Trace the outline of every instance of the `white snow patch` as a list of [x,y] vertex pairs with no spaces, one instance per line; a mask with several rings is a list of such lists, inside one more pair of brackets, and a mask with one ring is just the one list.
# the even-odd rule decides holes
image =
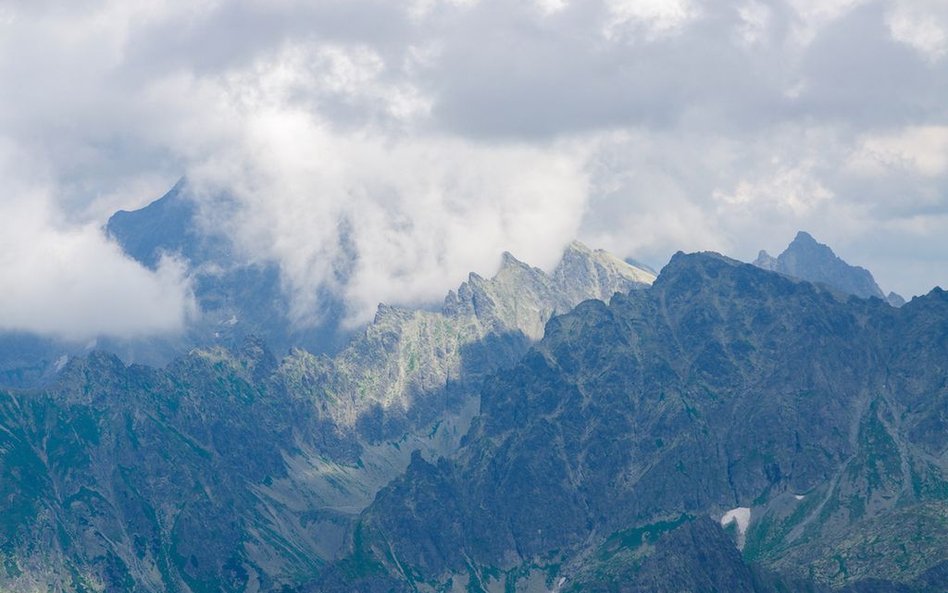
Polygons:
[[64,354],[57,359],[54,364],[54,368],[57,373],[61,371],[67,363],[69,359],[68,355]]
[[804,495],[802,495],[796,494],[798,495],[794,495],[794,498],[799,501],[800,499],[801,501],[804,497]]
[[751,514],[751,509],[747,507],[737,507],[726,512],[722,517],[720,521],[721,526],[724,527],[735,521],[738,533],[737,547],[743,550],[746,532],[750,522]]

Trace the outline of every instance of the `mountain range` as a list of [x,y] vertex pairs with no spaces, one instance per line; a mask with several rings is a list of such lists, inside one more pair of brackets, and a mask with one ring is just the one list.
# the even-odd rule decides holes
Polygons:
[[[495,375],[483,388],[480,412],[457,455],[432,463],[416,455],[405,474],[383,490],[363,515],[353,558],[370,577],[404,590],[707,591],[807,590],[819,586],[881,591],[942,590],[948,570],[948,484],[945,480],[948,340],[948,294],[937,289],[897,310],[880,300],[841,299],[833,292],[712,254],[678,255],[664,268],[652,288],[614,297],[609,304],[592,300],[549,322],[544,339],[511,370]],[[329,580],[311,590],[333,590]]]
[[782,254],[745,264],[714,253],[678,254],[659,272],[573,242],[550,273],[505,255],[493,278],[472,274],[435,309],[380,306],[372,324],[348,334],[339,329],[345,305],[327,294],[319,327],[294,324],[275,264],[247,263],[220,229],[208,229],[184,182],[140,211],[115,213],[105,229],[136,261],[153,268],[165,253],[188,261],[202,315],[180,336],[77,350],[33,335],[0,336],[0,361],[7,365],[0,405],[0,591],[204,592],[463,591],[501,592],[634,591],[925,593],[948,590],[948,298],[940,288],[906,303],[884,295],[868,271],[843,263],[830,249],[802,231]]
[[454,452],[478,408],[481,377],[516,362],[542,334],[546,321],[585,300],[646,287],[655,276],[609,255],[573,243],[551,275],[506,255],[499,273],[489,280],[474,275],[446,298],[440,312],[381,307],[374,321],[333,357],[296,349],[279,362],[262,339],[249,337],[239,349],[201,348],[161,369],[135,364],[128,366],[112,354],[99,351],[70,360],[45,390],[0,393],[0,447],[7,515],[0,536],[5,571],[0,583],[14,591],[49,586],[62,591],[123,591],[133,587],[147,591],[269,590],[301,581],[344,553],[352,526],[379,489],[406,469],[413,451],[423,451],[433,459]]

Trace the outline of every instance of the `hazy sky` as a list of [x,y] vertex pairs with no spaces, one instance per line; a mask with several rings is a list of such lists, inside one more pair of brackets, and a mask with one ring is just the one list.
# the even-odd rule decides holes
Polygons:
[[[0,0],[0,327],[83,338],[102,333],[123,336],[175,330],[194,312],[186,264],[169,257],[155,273],[135,265],[99,229],[112,211],[143,206],[186,175],[199,196],[232,195],[237,205],[207,221],[234,234],[247,258],[278,262],[301,315],[313,306],[317,286],[326,285],[349,302],[353,321],[366,320],[377,303],[435,301],[472,271],[490,275],[504,250],[543,268],[555,264],[561,248],[573,238],[660,266],[675,250],[715,250],[750,261],[761,247],[778,254],[799,228],[808,230],[847,260],[871,268],[883,289],[914,295],[948,284],[948,4],[943,0],[429,0],[393,1]],[[334,287],[332,263],[344,242],[359,255],[349,281]]]

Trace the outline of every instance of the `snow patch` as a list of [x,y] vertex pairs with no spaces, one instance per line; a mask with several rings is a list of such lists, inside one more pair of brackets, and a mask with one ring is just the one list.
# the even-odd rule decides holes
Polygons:
[[57,359],[54,364],[54,368],[57,373],[61,371],[67,363],[69,359],[68,355],[64,354]]
[[798,495],[794,495],[794,498],[799,501],[800,499],[801,501],[804,497],[804,495],[802,495],[796,494]]
[[750,522],[751,514],[751,509],[747,507],[737,507],[726,512],[722,517],[720,521],[720,526],[725,527],[733,522],[737,525],[737,545],[738,549],[743,549],[745,541],[745,536]]

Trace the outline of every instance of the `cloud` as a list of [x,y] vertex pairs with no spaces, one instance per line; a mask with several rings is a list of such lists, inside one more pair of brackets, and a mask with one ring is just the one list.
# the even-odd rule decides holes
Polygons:
[[304,323],[318,308],[316,288],[328,287],[347,300],[352,324],[370,320],[378,303],[401,304],[436,301],[473,271],[491,272],[506,249],[537,265],[553,267],[566,242],[577,233],[588,193],[588,177],[582,166],[589,148],[582,141],[556,142],[541,146],[517,142],[479,144],[440,134],[386,133],[384,127],[341,130],[305,105],[324,89],[341,101],[359,102],[368,95],[379,117],[395,127],[425,111],[423,102],[407,107],[404,97],[413,95],[412,90],[381,92],[374,77],[379,72],[374,60],[360,72],[345,57],[346,73],[342,81],[333,68],[321,69],[320,90],[306,93],[301,105],[297,85],[315,85],[314,79],[283,72],[298,54],[312,55],[311,50],[292,46],[267,69],[278,81],[269,77],[227,78],[220,88],[204,89],[220,100],[213,112],[227,115],[222,134],[206,160],[195,160],[188,172],[191,183],[205,199],[205,215],[214,219],[221,210],[214,198],[223,194],[232,202],[224,219],[210,223],[237,238],[246,258],[278,262],[294,302],[293,315]]
[[895,133],[873,134],[861,139],[856,150],[852,155],[848,163],[855,171],[871,176],[884,177],[893,170],[903,170],[930,178],[944,177],[948,170],[948,126],[939,125],[904,128]]
[[886,23],[893,38],[911,47],[933,63],[941,62],[948,54],[948,7],[942,2],[927,0],[916,0],[908,1],[902,0],[894,5],[886,14]]
[[[832,246],[847,260],[871,269],[883,288],[916,295],[946,281],[942,268],[948,243],[944,231],[948,216],[945,173],[940,172],[940,128],[913,130],[893,137],[855,134],[837,125],[786,126],[771,128],[768,135],[724,138],[684,129],[676,139],[655,131],[616,135],[598,148],[589,211],[598,215],[586,217],[579,234],[586,242],[661,265],[676,250],[714,249],[749,261],[762,248],[778,254],[800,229],[807,229]],[[911,159],[922,158],[920,165]]]
[[[185,274],[172,263],[157,276],[124,262],[96,230],[110,209],[139,207],[184,173],[200,191],[206,223],[231,231],[245,258],[278,263],[298,321],[314,320],[318,295],[328,290],[349,303],[352,323],[366,319],[376,303],[433,302],[471,271],[489,275],[504,249],[538,265],[553,265],[559,247],[575,237],[659,265],[676,249],[719,249],[749,259],[762,247],[778,252],[800,227],[810,230],[854,262],[872,268],[883,286],[914,294],[948,282],[945,228],[948,181],[943,127],[948,115],[945,34],[948,16],[938,0],[707,0],[590,1],[421,0],[404,4],[373,0],[188,1],[86,0],[76,3],[6,2],[0,16],[0,131],[24,161],[41,165],[21,187],[42,189],[41,207],[10,192],[3,199],[4,219],[29,220],[45,246],[71,239],[72,270],[87,269],[91,279],[101,258],[155,310],[155,332],[170,329],[187,309]],[[4,169],[5,186],[24,176],[17,166]],[[34,294],[57,288],[36,280]],[[45,331],[64,319],[34,323]]]
[[637,29],[643,29],[648,37],[653,38],[675,32],[698,16],[698,10],[694,3],[689,0],[608,0],[607,4],[608,19],[602,33],[609,39],[621,37],[623,33],[633,32]]
[[86,340],[100,336],[126,338],[180,331],[195,309],[184,267],[173,259],[164,259],[155,272],[147,270],[123,255],[119,247],[107,240],[96,225],[74,225],[59,219],[48,190],[41,186],[22,185],[12,180],[20,174],[10,168],[18,165],[10,146],[0,145],[0,172],[5,180],[4,198],[0,203],[0,319],[0,330],[25,331],[71,340]]

